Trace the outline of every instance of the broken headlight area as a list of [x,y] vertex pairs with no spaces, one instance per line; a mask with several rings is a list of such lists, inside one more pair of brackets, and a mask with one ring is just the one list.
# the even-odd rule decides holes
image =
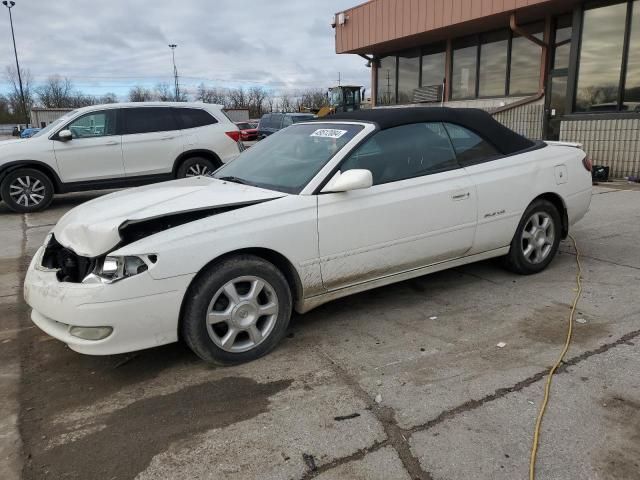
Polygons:
[[140,274],[145,272],[157,262],[157,255],[153,254],[148,255],[130,256],[123,256],[107,255],[97,259],[94,270],[83,279],[81,283],[111,283]]
[[146,271],[157,262],[157,255],[153,254],[133,256],[124,256],[106,255],[94,258],[81,256],[59,244],[52,234],[46,239],[41,256],[36,263],[36,268],[43,271],[55,271],[58,281],[76,283],[110,283],[140,274]]
[[79,283],[95,268],[96,258],[85,257],[78,255],[74,252],[58,243],[54,236],[50,234],[46,239],[41,256],[36,263],[36,268],[45,271],[55,271],[59,281],[68,282]]

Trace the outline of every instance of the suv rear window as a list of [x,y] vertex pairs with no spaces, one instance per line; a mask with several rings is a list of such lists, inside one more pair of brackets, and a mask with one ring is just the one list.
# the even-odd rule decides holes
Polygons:
[[123,109],[124,117],[124,134],[135,134],[156,132],[178,130],[179,128],[171,108],[167,107],[135,107]]
[[194,128],[214,124],[218,121],[210,114],[204,110],[193,108],[176,108],[175,111],[178,117],[182,129]]
[[267,114],[269,115],[264,115],[260,121],[259,128],[272,128],[279,129],[281,125],[282,118],[283,114]]

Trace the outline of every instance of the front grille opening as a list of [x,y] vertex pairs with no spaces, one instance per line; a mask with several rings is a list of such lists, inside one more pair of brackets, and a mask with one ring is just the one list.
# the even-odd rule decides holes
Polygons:
[[94,269],[97,259],[80,256],[71,250],[64,247],[58,243],[54,236],[52,236],[43,254],[41,265],[46,268],[58,270],[56,274],[59,281],[64,282],[79,283]]

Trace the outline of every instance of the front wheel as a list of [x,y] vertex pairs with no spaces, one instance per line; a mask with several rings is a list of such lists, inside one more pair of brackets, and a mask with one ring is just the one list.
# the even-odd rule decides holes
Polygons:
[[561,223],[560,214],[552,203],[541,199],[533,202],[527,209],[522,218],[511,243],[510,250],[505,259],[506,266],[509,270],[525,275],[537,273],[545,269],[553,259],[557,252],[559,247],[561,232]]
[[284,276],[273,264],[253,255],[239,255],[214,264],[201,273],[186,294],[182,322],[182,336],[190,348],[202,359],[208,362],[220,364],[237,364],[257,359],[272,350],[285,334],[291,316],[292,298],[289,286]]

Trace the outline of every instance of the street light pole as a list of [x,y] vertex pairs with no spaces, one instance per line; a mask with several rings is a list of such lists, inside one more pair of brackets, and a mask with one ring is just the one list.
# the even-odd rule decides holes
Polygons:
[[11,10],[15,5],[15,1],[9,0],[3,0],[2,4],[7,7],[9,11],[11,30],[15,56],[21,99],[23,111],[26,121],[25,126],[28,126],[29,122],[29,116],[27,111],[22,82],[20,69],[17,52],[14,30],[12,20],[12,14]]
[[174,73],[174,81],[175,97],[175,101],[179,101],[179,90],[178,75],[177,68],[175,62],[175,49],[177,46],[177,44],[171,44],[167,45],[171,48],[172,54],[173,65]]

